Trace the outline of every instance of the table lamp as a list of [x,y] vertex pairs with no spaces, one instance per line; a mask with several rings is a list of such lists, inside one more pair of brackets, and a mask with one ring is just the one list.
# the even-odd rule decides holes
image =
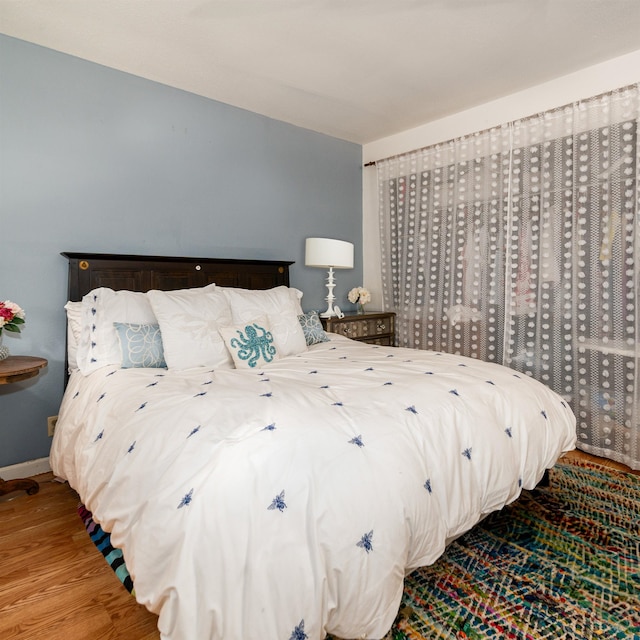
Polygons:
[[333,269],[353,269],[354,257],[354,247],[352,243],[340,240],[325,238],[307,238],[305,249],[305,265],[311,267],[328,268],[327,284],[328,294],[326,298],[328,306],[326,311],[319,315],[324,318],[329,318],[337,315],[333,305],[335,298],[333,291],[335,285]]

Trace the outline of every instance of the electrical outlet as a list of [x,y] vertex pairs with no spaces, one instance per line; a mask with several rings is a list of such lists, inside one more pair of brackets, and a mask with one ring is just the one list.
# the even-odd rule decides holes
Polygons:
[[49,437],[53,437],[56,425],[58,420],[58,416],[57,415],[55,416],[51,416],[47,418],[47,423],[48,435]]

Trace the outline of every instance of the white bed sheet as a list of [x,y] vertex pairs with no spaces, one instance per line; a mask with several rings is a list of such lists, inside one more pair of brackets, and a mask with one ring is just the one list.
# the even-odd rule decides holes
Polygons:
[[575,446],[575,418],[565,401],[543,385],[508,368],[449,354],[368,345],[332,335],[332,340],[258,370],[178,371],[105,367],[88,376],[72,375],[62,404],[51,453],[52,469],[68,481],[122,552],[135,583],[136,599],[158,615],[161,638],[175,640],[298,640],[323,638],[327,631],[344,638],[380,638],[389,630],[399,607],[405,572],[438,559],[448,541],[472,527],[482,516],[514,500],[523,488],[532,489],[558,457]]

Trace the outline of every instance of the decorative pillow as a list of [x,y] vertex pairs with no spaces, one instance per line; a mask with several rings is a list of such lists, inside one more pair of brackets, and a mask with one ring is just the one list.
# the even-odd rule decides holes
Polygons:
[[248,323],[257,317],[265,315],[269,323],[279,357],[300,353],[307,349],[306,340],[297,316],[303,313],[300,303],[302,292],[296,289],[283,286],[279,286],[268,290],[252,290],[233,288],[219,287],[227,297],[231,308],[234,324]]
[[83,304],[80,300],[79,302],[68,301],[64,307],[67,317],[67,353],[68,371],[70,373],[78,368],[77,359],[77,349],[81,339],[82,325],[82,312]]
[[330,341],[322,325],[317,311],[313,310],[297,316],[302,329],[308,346],[319,343]]
[[184,369],[196,367],[225,368],[233,368],[233,364],[229,353],[219,332],[219,328],[233,324],[230,307],[223,292],[217,288],[209,291],[195,290],[184,290],[168,292],[156,290],[148,291],[147,296],[158,322],[162,336],[165,359],[169,369]]
[[77,364],[81,372],[86,375],[99,368],[109,365],[120,365],[122,360],[120,346],[114,325],[115,322],[146,324],[158,323],[145,293],[115,290],[103,287],[93,290],[82,298],[82,330],[77,352]]
[[115,322],[114,326],[119,340],[122,357],[121,368],[166,368],[161,332],[158,324],[136,324]]
[[220,332],[237,368],[259,368],[273,361],[278,358],[278,353],[272,333],[266,316],[261,316],[249,322],[234,326],[221,328]]

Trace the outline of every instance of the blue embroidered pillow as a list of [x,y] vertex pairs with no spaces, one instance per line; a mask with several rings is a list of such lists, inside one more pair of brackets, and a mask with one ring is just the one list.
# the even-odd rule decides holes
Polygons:
[[122,358],[121,368],[166,368],[163,346],[159,324],[138,324],[113,322],[119,340]]
[[310,311],[298,316],[298,319],[302,327],[306,342],[308,346],[319,343],[330,341],[324,330],[319,317],[318,312],[314,310],[315,311]]
[[239,325],[219,328],[219,330],[237,368],[259,368],[278,359],[278,354],[266,316],[262,316],[252,321]]

